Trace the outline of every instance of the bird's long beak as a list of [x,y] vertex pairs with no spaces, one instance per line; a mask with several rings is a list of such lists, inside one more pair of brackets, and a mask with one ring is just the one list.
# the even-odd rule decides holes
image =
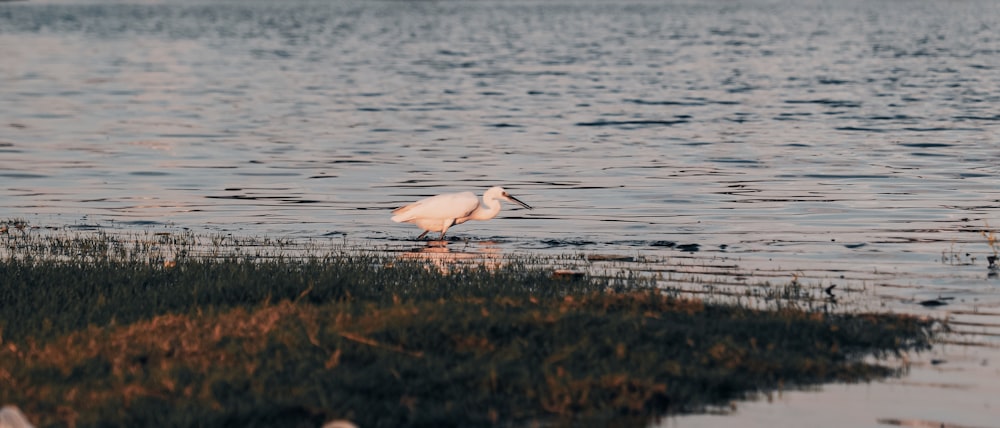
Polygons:
[[518,204],[529,210],[533,208],[527,204],[510,195],[511,194],[504,193],[504,197],[505,195],[509,200]]

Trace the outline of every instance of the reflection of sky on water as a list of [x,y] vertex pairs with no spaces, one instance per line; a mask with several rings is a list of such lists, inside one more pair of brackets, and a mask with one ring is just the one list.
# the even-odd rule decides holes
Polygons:
[[703,251],[760,254],[789,259],[858,261],[886,270],[900,267],[946,277],[951,269],[932,262],[944,250],[988,251],[977,231],[991,221],[998,206],[996,128],[997,57],[977,46],[991,38],[989,16],[977,13],[990,5],[974,2],[942,11],[929,3],[887,15],[879,8],[800,5],[781,10],[792,19],[777,19],[770,6],[636,4],[625,10],[586,2],[550,5],[467,3],[386,6],[354,3],[246,6],[192,2],[179,5],[91,6],[6,5],[11,25],[1,35],[8,60],[0,68],[3,81],[0,173],[6,180],[1,216],[36,216],[40,223],[111,222],[298,236],[345,234],[353,239],[393,242],[410,238],[411,228],[385,221],[388,209],[430,194],[502,184],[517,190],[539,210],[506,210],[498,221],[455,228],[470,237],[504,237],[512,248],[539,249],[545,242],[588,243],[595,249],[647,250],[656,241],[697,242]]
[[[912,310],[912,301],[941,295],[963,299],[932,313],[960,310],[1000,311],[996,279],[986,278],[985,257],[991,250],[979,230],[1000,225],[998,97],[997,2],[740,2],[610,4],[582,1],[550,2],[180,2],[103,7],[102,2],[0,4],[0,218],[20,217],[44,226],[94,224],[107,226],[344,239],[366,246],[407,247],[419,231],[388,221],[390,209],[431,194],[504,185],[537,209],[530,212],[508,206],[493,222],[461,224],[451,232],[471,240],[468,253],[485,254],[478,240],[497,240],[500,251],[545,253],[600,252],[723,259],[739,268],[741,277],[782,279],[801,274],[804,280],[869,290],[894,308]],[[941,262],[943,255],[960,255],[961,263]],[[699,243],[694,256],[677,248]]]

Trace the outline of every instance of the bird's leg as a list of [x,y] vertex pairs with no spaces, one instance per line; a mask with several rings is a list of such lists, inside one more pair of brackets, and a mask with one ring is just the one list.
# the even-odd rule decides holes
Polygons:
[[422,234],[418,236],[417,240],[421,240],[430,232],[425,230]]
[[447,231],[450,226],[455,224],[455,219],[448,219],[443,225],[440,238],[439,240],[443,241],[445,237],[445,235]]

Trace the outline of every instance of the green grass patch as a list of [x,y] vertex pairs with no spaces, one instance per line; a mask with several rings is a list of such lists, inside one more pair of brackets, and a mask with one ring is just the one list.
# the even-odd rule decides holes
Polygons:
[[363,427],[517,425],[534,422],[561,424],[615,422],[639,427],[660,415],[697,411],[762,391],[834,381],[857,381],[898,374],[900,369],[874,363],[872,358],[928,347],[933,328],[927,320],[887,314],[830,314],[788,306],[770,311],[668,296],[636,276],[560,280],[539,260],[507,259],[498,267],[458,266],[445,273],[423,262],[401,262],[387,254],[335,253],[294,257],[183,257],[165,265],[151,254],[157,246],[92,245],[66,238],[49,246],[9,244],[0,266],[0,403],[17,404],[38,426],[316,426],[333,419],[348,419]]

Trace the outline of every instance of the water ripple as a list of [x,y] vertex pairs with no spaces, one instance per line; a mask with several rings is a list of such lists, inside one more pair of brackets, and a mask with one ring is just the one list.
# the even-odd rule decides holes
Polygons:
[[984,260],[996,250],[986,236],[1000,223],[996,135],[1000,135],[997,14],[995,1],[820,2],[814,1],[669,2],[572,0],[539,2],[377,2],[355,1],[221,2],[206,0],[146,2],[81,1],[0,3],[0,178],[0,218],[27,218],[32,223],[71,228],[185,228],[198,231],[274,235],[406,246],[419,231],[387,220],[392,208],[432,194],[504,186],[536,210],[504,209],[495,221],[463,223],[450,232],[473,247],[486,238],[505,251],[655,255],[677,262],[664,276],[711,276],[680,285],[693,289],[715,279],[729,283],[800,280],[841,289],[890,290],[876,300],[908,310],[934,311],[918,303],[937,299],[956,311],[994,310],[1000,301]]

